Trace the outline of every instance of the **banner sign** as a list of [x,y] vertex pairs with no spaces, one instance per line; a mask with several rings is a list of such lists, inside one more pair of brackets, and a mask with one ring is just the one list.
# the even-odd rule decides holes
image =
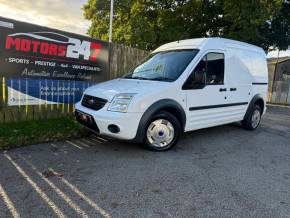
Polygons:
[[[109,47],[107,42],[93,39],[87,37],[39,26],[0,17],[0,75],[8,78],[7,82],[9,98],[8,104],[12,106],[16,104],[19,105],[41,103],[74,103],[73,99],[78,100],[82,94],[83,89],[86,85],[96,83],[104,80],[108,71],[108,59]],[[66,89],[63,93],[63,99],[60,94],[62,89]]]
[[27,79],[20,78],[16,79],[14,78],[7,80],[6,84],[8,88],[8,105],[12,106],[25,105],[51,104],[73,104],[77,102],[81,99],[83,91],[90,86],[91,86],[95,83],[82,81],[58,80]]

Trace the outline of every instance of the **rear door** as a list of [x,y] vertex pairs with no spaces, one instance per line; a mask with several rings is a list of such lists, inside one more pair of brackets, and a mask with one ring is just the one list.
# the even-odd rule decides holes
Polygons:
[[[186,131],[208,127],[217,125],[225,123],[227,120],[227,113],[224,108],[225,104],[227,104],[227,87],[224,80],[225,76],[225,55],[224,51],[211,51],[204,55],[195,68],[183,86],[183,90],[185,90],[187,98],[187,120],[185,130]],[[197,84],[195,83],[200,80],[194,77],[201,74],[200,72],[204,72],[204,84]],[[199,72],[198,75],[194,72]]]

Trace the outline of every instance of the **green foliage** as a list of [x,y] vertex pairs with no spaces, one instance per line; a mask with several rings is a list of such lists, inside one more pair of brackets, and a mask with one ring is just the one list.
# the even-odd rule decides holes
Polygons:
[[89,133],[73,119],[68,117],[64,117],[62,118],[51,119],[45,120],[32,121],[28,121],[13,123],[8,123],[0,124],[0,150],[5,148],[9,148],[23,145],[39,143],[50,141],[61,140],[73,137],[80,137]]
[[[217,36],[240,40],[255,44],[262,47],[267,50],[272,46],[283,49],[290,43],[289,36],[290,23],[289,14],[289,2],[285,0],[183,0],[156,0],[152,1],[146,0],[116,0],[115,5],[113,29],[113,41],[144,49],[153,49],[160,45],[171,41],[189,38],[212,36]],[[108,40],[108,33],[110,6],[110,0],[88,0],[88,3],[84,5],[83,9],[85,18],[92,21],[88,34],[93,37]]]
[[224,1],[223,6],[224,20],[225,24],[222,30],[223,31],[222,35],[226,37],[246,41],[255,44],[261,45],[266,40],[264,36],[260,33],[259,27],[265,23],[266,21],[271,19],[271,14],[275,6],[275,2],[261,1],[248,1],[233,0],[229,1]]
[[286,50],[290,45],[290,3],[289,1],[285,1],[282,5],[281,10],[277,11],[277,12],[271,22],[271,26],[270,24],[268,24],[268,31],[264,32],[266,33],[269,39],[269,46],[273,46],[273,48],[277,48],[281,50]]

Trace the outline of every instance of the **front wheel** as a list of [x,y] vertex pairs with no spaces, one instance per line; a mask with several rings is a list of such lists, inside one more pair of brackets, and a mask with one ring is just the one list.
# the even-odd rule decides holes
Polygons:
[[157,151],[164,151],[172,148],[177,142],[178,141],[181,134],[181,126],[179,122],[176,117],[172,115],[172,114],[165,111],[162,111],[156,115],[151,119],[147,125],[145,137],[144,141],[147,148]]

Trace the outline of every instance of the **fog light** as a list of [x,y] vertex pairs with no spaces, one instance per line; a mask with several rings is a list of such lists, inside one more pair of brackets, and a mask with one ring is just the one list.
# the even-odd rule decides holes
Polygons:
[[120,129],[117,125],[111,124],[108,126],[108,130],[113,133],[119,133],[120,131]]

